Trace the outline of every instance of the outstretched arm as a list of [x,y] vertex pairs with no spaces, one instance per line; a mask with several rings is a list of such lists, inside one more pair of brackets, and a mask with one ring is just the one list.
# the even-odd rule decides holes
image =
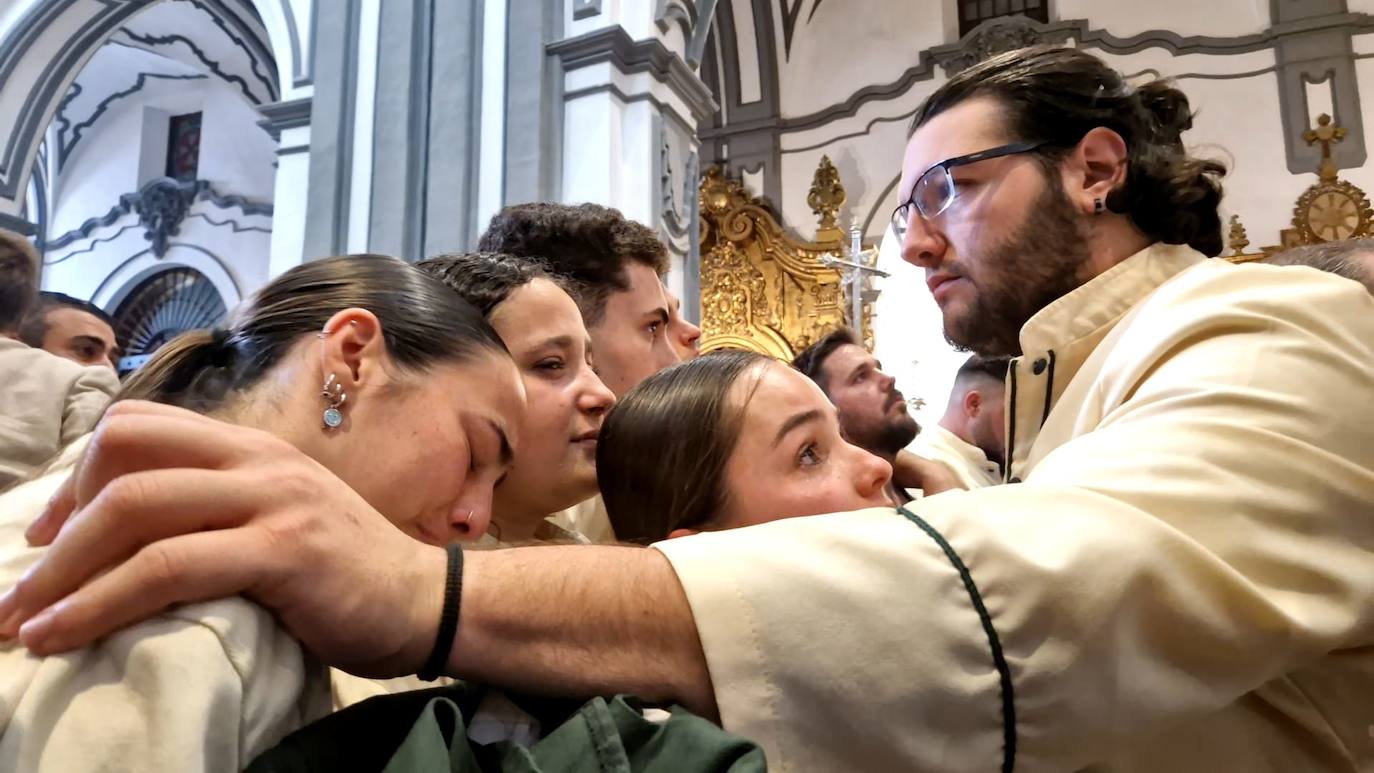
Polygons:
[[[433,646],[442,605],[445,551],[418,543],[401,533],[331,474],[290,446],[263,433],[225,424],[168,406],[131,402],[112,407],[70,484],[55,498],[50,516],[32,531],[35,541],[48,541],[66,513],[76,511],[34,571],[0,599],[0,634],[13,636],[25,620],[21,638],[36,653],[50,653],[78,647],[177,603],[242,594],[275,611],[288,629],[324,661],[368,676],[414,674]],[[633,547],[543,546],[469,553],[465,566],[461,621],[449,666],[453,676],[570,695],[622,692],[683,704],[706,716],[715,714],[705,663],[684,593],[666,559],[657,551]]]

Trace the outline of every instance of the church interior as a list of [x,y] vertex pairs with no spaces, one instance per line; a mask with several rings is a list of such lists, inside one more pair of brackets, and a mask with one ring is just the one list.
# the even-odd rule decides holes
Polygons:
[[115,318],[127,371],[181,330],[211,324],[271,277],[305,260],[344,252],[376,252],[414,259],[472,247],[488,219],[503,205],[540,200],[601,203],[654,227],[673,255],[667,283],[706,332],[702,348],[738,344],[786,357],[807,346],[821,329],[854,318],[853,271],[827,260],[861,261],[883,273],[860,270],[864,338],[906,389],[918,413],[946,391],[961,356],[931,332],[937,309],[887,239],[905,134],[916,106],[949,76],[996,52],[1034,43],[1076,46],[1095,53],[1133,79],[1172,77],[1198,112],[1186,142],[1230,166],[1223,207],[1232,256],[1258,255],[1276,246],[1369,235],[1371,172],[1360,95],[1374,90],[1374,6],[1363,0],[1118,3],[1003,0],[848,3],[841,0],[643,0],[416,2],[276,0],[183,0],[119,4],[14,0],[0,11],[0,119],[6,142],[0,165],[0,219],[32,237],[43,255],[42,288],[91,301]]
[[172,770],[710,771],[1374,771],[1374,168],[1361,95],[1374,95],[1373,0],[0,0],[0,770],[47,772]]

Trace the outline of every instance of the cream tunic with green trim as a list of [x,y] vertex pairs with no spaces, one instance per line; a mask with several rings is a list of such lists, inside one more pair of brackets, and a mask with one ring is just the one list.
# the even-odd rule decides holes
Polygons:
[[1307,268],[1227,264],[1182,248],[1158,245],[1137,254],[1039,312],[1020,332],[1024,356],[1013,363],[1008,385],[1012,485],[940,494],[912,504],[913,520],[884,510],[794,519],[660,543],[691,601],[725,728],[762,743],[774,770],[1061,771],[1293,771],[1374,770],[1374,301],[1358,284]]

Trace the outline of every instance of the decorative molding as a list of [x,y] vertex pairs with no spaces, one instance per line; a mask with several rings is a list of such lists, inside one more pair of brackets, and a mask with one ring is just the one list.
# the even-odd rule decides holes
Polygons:
[[573,0],[572,15],[574,20],[580,20],[596,16],[602,14],[602,5],[601,0]]
[[[789,0],[779,0],[779,9],[782,21],[784,40],[784,52],[785,58],[790,59],[790,49],[794,33],[802,9],[807,0],[790,0],[790,7]],[[814,16],[822,0],[811,0],[811,6],[804,23],[809,24]],[[764,23],[768,23],[765,18]]]
[[634,41],[622,27],[613,26],[549,44],[545,51],[559,60],[566,72],[601,63],[611,63],[624,74],[649,73],[654,79],[670,88],[686,102],[696,125],[700,125],[716,111],[717,105],[709,89],[681,58],[667,49],[660,41],[653,39]]
[[274,140],[280,141],[282,130],[311,126],[313,100],[309,98],[299,98],[297,99],[271,103],[259,106],[258,110],[265,118],[257,124],[270,134]]
[[[89,237],[97,229],[110,226],[129,213],[136,213],[155,254],[159,257],[165,253],[168,238],[177,234],[177,228],[195,201],[203,200],[220,209],[238,209],[246,216],[260,215],[269,217],[273,215],[273,205],[265,202],[256,202],[237,195],[224,195],[215,191],[209,181],[203,180],[184,182],[164,177],[150,181],[137,192],[120,195],[117,203],[105,214],[88,219],[80,226],[42,244],[43,250],[57,250]],[[96,242],[112,241],[117,235]]]
[[697,9],[694,3],[689,0],[656,0],[655,19],[655,26],[663,33],[669,32],[673,24],[677,24],[683,33],[684,40],[690,40],[694,29],[697,23]]
[[700,66],[717,0],[656,0],[655,25],[664,34],[668,33],[675,23],[680,29],[686,46],[685,62],[695,72]]
[[932,58],[944,71],[948,78],[994,55],[1037,44],[1063,44],[1071,38],[1071,29],[1060,24],[1054,25],[1043,25],[1024,16],[1014,15],[993,18],[980,24],[955,44],[931,49]]
[[[0,132],[5,138],[0,151],[0,205],[10,207],[23,196],[34,150],[53,119],[53,110],[90,57],[114,32],[134,16],[147,8],[149,3],[124,0],[45,0],[33,4],[18,18],[0,43],[0,88],[23,88],[24,96],[19,108],[5,116]],[[274,62],[271,52],[255,36],[249,35],[248,41],[241,43],[258,47],[265,55],[256,59]],[[62,30],[56,51],[49,45],[54,27]],[[225,9],[236,25],[246,30],[252,30],[239,16]],[[14,76],[21,69],[37,77],[21,78]],[[205,0],[210,4],[223,8],[222,0]],[[270,75],[275,76],[275,64]]]
[[[136,223],[124,226],[109,236],[96,239],[82,249],[73,251],[54,260],[44,260],[44,265],[49,266],[61,264],[77,256],[94,252],[99,245],[115,241],[126,232],[137,228],[141,225]],[[45,243],[43,251],[45,254],[49,251],[60,248]]]
[[0,229],[6,230],[18,233],[24,236],[33,236],[37,234],[37,228],[35,224],[23,218],[0,212]]
[[[264,101],[253,93],[247,81],[240,76],[223,70],[220,63],[212,59],[190,39],[180,34],[162,35],[145,35],[131,31],[127,26],[116,32],[141,45],[131,47],[155,53],[152,49],[158,46],[168,46],[178,43],[185,45],[200,63],[213,74],[230,85],[236,86],[253,105],[261,105]],[[266,87],[270,95],[273,90],[269,82]],[[111,43],[127,45],[112,38]]]
[[667,131],[660,128],[659,169],[659,217],[668,235],[675,241],[681,239],[690,233],[689,225],[691,218],[690,206],[698,185],[696,170],[699,162],[696,151],[688,151],[684,165],[684,170],[681,176],[675,174],[672,145]]
[[[280,94],[275,57],[269,44],[262,39],[265,29],[261,31],[254,29],[237,13],[232,10],[221,0],[179,0],[190,4],[208,15],[230,41],[246,53],[253,76],[267,86],[271,100],[279,100]],[[267,73],[260,72],[259,67],[261,62],[267,62]],[[236,34],[228,28],[231,22],[241,34]],[[256,18],[256,10],[251,11]]]
[[240,233],[253,232],[269,234],[272,233],[272,229],[258,226],[244,225],[235,220],[227,218],[221,221],[217,221],[211,218],[203,212],[189,214],[185,219],[188,220],[198,218],[215,227],[222,227],[227,225],[231,227],[233,233]]
[[64,141],[61,131],[59,131],[58,164],[59,168],[63,167],[83,135],[84,131],[92,127],[114,102],[142,90],[149,79],[166,80],[196,80],[209,78],[203,74],[179,75],[143,72],[138,74],[134,84],[126,89],[111,93],[101,100],[87,119],[72,126],[69,141]]
[[286,26],[291,49],[292,69],[292,87],[300,88],[313,84],[311,69],[312,64],[309,58],[303,58],[300,38],[293,9],[290,0],[279,0],[283,19]]
[[[784,133],[811,129],[855,114],[868,102],[888,100],[906,93],[915,83],[933,78],[937,64],[947,70],[966,60],[973,51],[965,49],[984,27],[994,24],[1028,26],[1036,32],[1036,42],[1066,42],[1073,39],[1080,48],[1095,48],[1117,55],[1134,53],[1150,48],[1161,48],[1175,56],[1194,54],[1215,55],[1242,54],[1273,47],[1281,40],[1325,30],[1374,31],[1374,16],[1362,13],[1347,13],[1332,17],[1312,18],[1275,25],[1264,32],[1228,38],[1205,36],[1182,36],[1169,30],[1149,30],[1122,39],[1102,29],[1091,29],[1086,19],[1066,20],[1043,25],[1023,17],[1006,17],[987,21],[958,43],[937,46],[920,52],[917,63],[888,84],[869,86],[859,90],[842,102],[805,115],[779,120],[777,130]],[[713,136],[729,136],[731,127],[713,131]]]
[[210,183],[206,182],[206,184],[201,190],[198,198],[206,201],[218,209],[238,209],[246,216],[260,215],[270,217],[274,215],[274,205],[269,202],[254,201],[242,196],[230,194],[226,195],[218,193]]
[[45,56],[36,82],[32,84],[14,77],[15,69],[23,63],[30,51],[57,19],[64,17],[78,0],[51,0],[36,4],[18,20],[0,46],[0,86],[25,82],[27,97],[12,123],[7,124],[7,137],[0,159],[0,197],[14,202],[22,193],[21,181],[29,170],[29,154],[51,121],[50,110],[89,57],[111,32],[144,8],[143,4],[100,0],[79,28],[66,37],[61,48],[50,56]]

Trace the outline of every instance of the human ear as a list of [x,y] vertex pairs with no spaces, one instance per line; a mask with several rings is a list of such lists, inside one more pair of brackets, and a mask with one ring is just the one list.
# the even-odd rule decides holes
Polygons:
[[976,418],[981,410],[981,394],[975,390],[969,390],[965,395],[963,399],[963,406],[965,414],[971,418]]
[[1128,150],[1125,142],[1119,133],[1105,127],[1096,127],[1085,134],[1068,157],[1064,167],[1065,182],[1064,190],[1076,209],[1086,214],[1099,214],[1105,211],[1109,195],[1125,183],[1129,164]]
[[371,312],[360,308],[349,308],[341,311],[332,316],[320,333],[322,379],[333,378],[347,392],[355,392],[377,384],[386,380],[384,364],[387,354],[381,323]]

